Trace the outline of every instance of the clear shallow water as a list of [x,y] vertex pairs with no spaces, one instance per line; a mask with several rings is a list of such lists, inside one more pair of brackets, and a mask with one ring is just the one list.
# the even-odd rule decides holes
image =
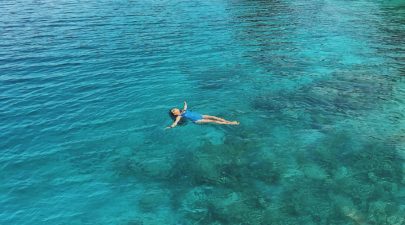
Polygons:
[[[404,170],[404,143],[405,5],[399,1],[111,1],[1,1],[0,6],[0,150],[0,224],[403,224],[405,211]],[[162,129],[171,122],[166,113],[170,107],[181,106],[182,100],[187,100],[192,110],[241,121],[238,127],[189,125],[167,131]]]

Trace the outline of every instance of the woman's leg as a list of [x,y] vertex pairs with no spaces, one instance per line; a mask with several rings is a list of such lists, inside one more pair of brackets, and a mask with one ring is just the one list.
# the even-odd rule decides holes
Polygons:
[[233,122],[229,121],[223,122],[225,121],[221,121],[209,119],[202,119],[195,122],[198,123],[210,123],[223,124],[236,125],[240,123],[235,121]]
[[228,121],[222,118],[221,118],[215,116],[207,115],[203,115],[204,120],[205,119],[216,120],[224,122],[230,122],[232,121]]

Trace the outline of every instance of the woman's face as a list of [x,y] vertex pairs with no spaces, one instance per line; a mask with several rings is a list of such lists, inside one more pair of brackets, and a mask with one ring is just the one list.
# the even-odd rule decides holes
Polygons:
[[176,116],[179,116],[181,114],[179,109],[175,108],[171,110],[171,113]]

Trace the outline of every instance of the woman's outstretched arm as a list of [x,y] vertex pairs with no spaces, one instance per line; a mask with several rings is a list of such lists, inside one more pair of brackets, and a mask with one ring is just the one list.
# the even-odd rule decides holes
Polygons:
[[176,125],[177,127],[177,125],[181,118],[181,116],[177,116],[175,120],[172,125],[169,126],[164,129],[174,128]]
[[184,101],[184,105],[183,110],[186,111],[187,109],[187,105],[186,101]]

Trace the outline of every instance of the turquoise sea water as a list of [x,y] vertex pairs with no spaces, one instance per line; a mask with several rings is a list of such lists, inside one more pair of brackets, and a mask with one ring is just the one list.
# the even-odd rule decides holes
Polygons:
[[[153,0],[138,1],[42,0],[1,0],[0,8],[0,224],[104,224],[125,225],[264,224],[386,224],[405,225],[405,81],[405,3],[401,1],[281,0],[275,1],[217,0],[213,1]],[[167,113],[171,107],[181,107],[184,99],[194,111],[240,121],[240,126],[188,125],[169,130],[162,129],[171,123]]]

